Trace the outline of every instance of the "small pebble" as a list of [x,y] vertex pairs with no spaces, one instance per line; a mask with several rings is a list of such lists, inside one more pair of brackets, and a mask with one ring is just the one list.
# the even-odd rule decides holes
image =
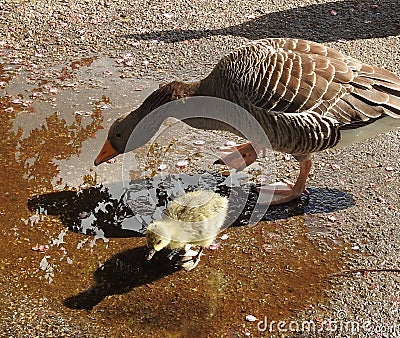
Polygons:
[[276,240],[280,238],[280,235],[276,233],[272,232],[271,232],[267,234],[269,235],[267,236],[271,239],[272,239]]
[[181,169],[187,166],[189,163],[187,160],[181,160],[183,161],[179,161],[176,163],[176,167],[180,168]]
[[238,144],[234,141],[227,141],[223,144],[226,146],[235,146]]
[[31,248],[34,251],[46,252],[49,248],[49,246],[47,245],[43,245],[35,244],[37,245]]
[[220,246],[220,244],[218,243],[212,243],[208,248],[211,250],[215,250],[219,248]]
[[379,201],[377,202],[385,203],[386,202],[384,198],[382,196],[378,196],[377,200]]
[[263,184],[267,183],[269,179],[265,176],[263,175],[258,177],[257,177],[255,181],[257,182],[255,183]]
[[272,252],[273,250],[273,246],[269,244],[265,244],[264,243],[263,248],[266,252]]
[[40,92],[33,92],[31,95],[32,98],[34,98],[42,96],[42,93]]
[[205,141],[203,140],[197,140],[192,143],[196,146],[201,146],[205,144]]
[[329,220],[333,222],[334,222],[338,219],[333,215],[329,215],[328,217],[328,221]]
[[245,317],[246,321],[253,322],[258,320],[258,318],[252,315],[248,315]]
[[78,216],[80,219],[84,219],[88,217],[90,215],[86,212],[80,212]]
[[340,168],[341,167],[337,164],[332,164],[331,167],[333,170],[339,170]]
[[74,113],[75,115],[86,116],[91,116],[92,114],[92,112],[86,111],[75,111]]

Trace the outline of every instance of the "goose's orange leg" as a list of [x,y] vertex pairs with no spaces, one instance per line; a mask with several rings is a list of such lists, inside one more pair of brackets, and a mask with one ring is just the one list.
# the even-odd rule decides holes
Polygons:
[[302,193],[307,192],[306,188],[306,182],[311,169],[312,163],[311,158],[300,162],[300,173],[295,183],[294,184],[288,181],[280,182],[268,185],[264,185],[258,188],[260,194],[259,199],[259,203],[264,204],[268,204],[273,205],[278,204],[285,203],[300,197]]
[[[260,193],[259,199],[259,203],[274,205],[288,202],[300,197],[303,192],[307,193],[306,186],[307,179],[311,169],[312,163],[310,158],[302,160],[298,159],[300,164],[300,173],[295,183],[285,180],[284,181],[262,186],[258,189]],[[213,163],[216,164],[225,164],[238,170],[242,170],[251,164],[257,159],[258,151],[263,148],[255,146],[250,142],[249,142],[235,146],[227,147],[222,150],[229,153]]]
[[246,142],[248,143],[241,144],[234,146],[221,148],[223,153],[228,153],[218,160],[213,163],[216,164],[225,164],[230,167],[239,170],[239,171],[250,165],[255,162],[258,156],[257,149],[253,146],[251,142]]

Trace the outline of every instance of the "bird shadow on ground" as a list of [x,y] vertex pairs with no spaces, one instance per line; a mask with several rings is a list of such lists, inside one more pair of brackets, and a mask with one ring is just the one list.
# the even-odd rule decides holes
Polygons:
[[244,22],[238,25],[218,29],[190,30],[179,29],[123,35],[127,38],[145,40],[160,40],[166,42],[175,42],[192,39],[199,39],[219,35],[226,35],[239,36],[254,40],[271,37],[286,37],[306,39],[318,42],[330,42],[340,40],[353,40],[395,36],[400,33],[400,2],[396,0],[384,0],[380,1],[372,0],[360,1],[349,0],[317,4],[269,13],[265,13],[266,9],[261,6],[256,9],[254,14],[259,16],[254,19]]
[[146,248],[142,246],[136,248],[124,251],[113,256],[94,272],[94,285],[76,295],[69,297],[64,300],[64,305],[72,309],[83,309],[90,310],[107,296],[126,293],[136,287],[153,282],[178,270],[176,263],[171,265],[171,260],[168,256],[168,252],[164,250],[158,253],[154,258],[149,261],[145,260]]

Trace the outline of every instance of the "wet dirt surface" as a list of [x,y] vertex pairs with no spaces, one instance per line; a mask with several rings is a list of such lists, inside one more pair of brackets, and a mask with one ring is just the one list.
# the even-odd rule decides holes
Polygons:
[[[248,172],[250,178],[234,184],[226,180],[226,169],[210,166],[216,147],[227,140],[239,141],[223,134],[186,133],[181,124],[167,123],[179,132],[171,140],[140,149],[130,158],[117,158],[115,163],[93,167],[93,161],[106,137],[106,130],[115,118],[137,106],[162,81],[199,79],[206,75],[222,55],[250,40],[283,36],[303,38],[323,42],[365,62],[383,67],[400,75],[399,4],[398,0],[360,1],[293,0],[281,1],[150,1],[146,2],[119,0],[2,0],[0,4],[0,85],[1,156],[0,175],[0,259],[2,299],[0,336],[9,337],[302,337],[398,337],[400,330],[400,277],[396,269],[400,265],[399,132],[388,133],[344,149],[316,154],[308,183],[309,195],[292,204],[270,208],[257,224],[247,224],[257,195],[253,187],[266,172],[274,178],[295,179],[299,171],[295,161],[282,154],[268,156],[253,165]],[[230,218],[234,224],[218,236],[214,250],[207,249],[197,268],[189,272],[177,270],[166,253],[161,253],[148,263],[144,258],[144,225],[159,215],[167,201],[183,191],[207,185],[227,196],[231,191]],[[301,324],[291,330],[278,332],[276,322],[271,331],[259,331],[257,325],[271,324],[272,319]],[[342,274],[334,274],[346,269],[385,268],[394,271]],[[355,333],[345,326],[333,327],[339,318],[344,325],[354,320],[361,329]],[[301,330],[302,321],[313,322],[320,331]],[[205,141],[204,147],[194,146],[198,140]],[[182,166],[176,167],[177,161],[188,161]],[[260,220],[263,209],[254,212]]]
[[[146,82],[139,85],[120,78],[114,61],[105,57],[81,58],[61,67],[38,72],[28,65],[19,65],[20,69],[3,59],[0,74],[2,81],[0,115],[2,130],[1,196],[0,213],[2,228],[0,247],[3,277],[1,283],[5,293],[2,315],[7,315],[7,304],[18,302],[24,297],[39,304],[33,315],[39,323],[44,318],[66,318],[89,335],[111,336],[104,332],[112,330],[112,336],[148,335],[157,336],[239,336],[258,333],[257,323],[266,317],[270,320],[289,318],[296,312],[316,307],[325,300],[325,292],[330,286],[328,275],[346,268],[346,258],[352,249],[337,238],[329,213],[351,207],[355,203],[352,195],[335,188],[311,188],[309,195],[294,203],[258,211],[261,222],[249,225],[249,217],[254,211],[257,194],[254,188],[263,160],[248,172],[254,181],[232,184],[212,166],[199,171],[205,162],[201,154],[184,168],[172,167],[189,149],[177,147],[169,159],[170,169],[163,177],[158,167],[156,146],[139,150],[135,157],[142,159],[135,170],[128,170],[129,186],[125,185],[121,161],[93,169],[93,160],[105,137],[104,124],[108,124],[117,115],[139,103],[155,84]],[[175,193],[192,190],[199,187],[213,189],[222,194],[230,195],[230,213],[233,226],[224,231],[227,236],[218,238],[216,250],[207,250],[198,267],[190,272],[180,271],[164,252],[150,262],[145,261],[144,233],[146,224],[156,218]],[[221,143],[224,136],[195,132],[186,145],[200,138],[211,144],[216,139]],[[326,235],[322,241],[315,241],[309,236],[320,232]],[[97,324],[92,328],[85,327],[91,320]],[[192,145],[191,152],[199,152],[199,146]],[[172,189],[175,181],[180,191]]]

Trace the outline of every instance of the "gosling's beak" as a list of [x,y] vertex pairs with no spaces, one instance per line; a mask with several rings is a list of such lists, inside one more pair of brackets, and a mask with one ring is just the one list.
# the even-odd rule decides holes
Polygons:
[[114,149],[109,140],[110,139],[107,139],[104,144],[100,152],[94,162],[95,167],[96,166],[113,158],[120,154],[117,150]]
[[151,260],[154,255],[156,252],[157,251],[153,248],[150,249],[149,247],[147,254],[146,255],[146,260]]

